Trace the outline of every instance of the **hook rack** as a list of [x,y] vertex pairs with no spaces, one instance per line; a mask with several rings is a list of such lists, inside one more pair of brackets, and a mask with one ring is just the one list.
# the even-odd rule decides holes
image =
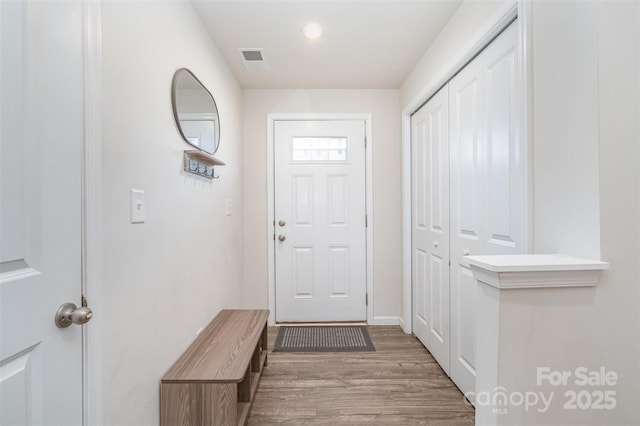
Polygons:
[[226,164],[222,161],[199,150],[185,150],[183,158],[184,160],[184,171],[210,179],[217,179],[221,176],[216,176],[214,166],[222,166]]

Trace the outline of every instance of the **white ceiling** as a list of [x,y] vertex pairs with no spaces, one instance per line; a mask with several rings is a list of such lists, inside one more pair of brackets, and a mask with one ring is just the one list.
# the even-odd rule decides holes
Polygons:
[[[215,43],[243,88],[312,89],[320,88],[343,89],[398,89],[402,83],[459,6],[462,0],[280,0],[192,0]],[[237,48],[264,48],[264,55],[270,67],[269,71],[246,71]],[[308,22],[316,22],[323,26],[324,34],[319,40],[307,40],[301,30]]]

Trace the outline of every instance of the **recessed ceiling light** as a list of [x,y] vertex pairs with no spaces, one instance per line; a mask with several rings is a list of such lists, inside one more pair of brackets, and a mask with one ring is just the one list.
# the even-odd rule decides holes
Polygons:
[[319,24],[315,23],[309,23],[303,28],[303,32],[306,37],[310,39],[315,39],[319,38],[322,34],[322,28]]

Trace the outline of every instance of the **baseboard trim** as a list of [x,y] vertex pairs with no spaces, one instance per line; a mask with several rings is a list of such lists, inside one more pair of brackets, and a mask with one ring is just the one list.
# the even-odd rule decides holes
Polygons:
[[398,316],[374,316],[373,321],[369,322],[369,325],[401,325],[401,318]]
[[411,334],[412,332],[413,331],[409,328],[407,326],[402,316],[400,316],[399,319],[399,324],[406,335],[407,334]]

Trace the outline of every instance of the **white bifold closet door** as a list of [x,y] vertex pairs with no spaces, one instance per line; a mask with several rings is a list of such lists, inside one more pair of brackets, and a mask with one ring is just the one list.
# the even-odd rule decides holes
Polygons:
[[[415,333],[472,402],[475,389],[476,327],[476,283],[465,260],[466,255],[518,254],[526,252],[525,233],[526,170],[523,146],[519,131],[519,108],[517,60],[517,28],[514,22],[502,33],[412,117],[414,156],[420,156],[419,119],[437,104],[446,106],[443,93],[448,93],[448,124],[447,157],[440,160],[446,165],[435,165],[419,158],[413,158],[414,218],[413,237],[414,310],[414,325]],[[440,282],[428,275],[421,281],[421,268],[432,274],[435,245],[448,248],[449,265],[449,329],[439,334],[450,338],[435,344],[432,336],[423,337],[420,306],[438,306],[443,298],[438,294],[434,300],[429,291]],[[420,208],[432,213],[434,208],[438,211],[448,211],[450,216],[438,222],[448,224],[448,234],[437,240],[419,229]],[[439,180],[441,188],[434,188],[435,181],[430,181],[428,186],[419,182],[422,176],[434,176],[434,170],[448,170],[448,176]],[[444,353],[443,346],[448,346],[449,359],[443,362],[436,354]],[[421,266],[421,249],[431,261],[427,267]],[[437,205],[444,197],[440,193],[448,193],[448,207]],[[420,206],[420,200],[425,200],[426,205]]]
[[445,371],[449,373],[449,185],[448,87],[445,86],[417,112],[411,117],[412,142],[412,252],[413,310],[414,314],[413,329],[415,334],[429,350]]

